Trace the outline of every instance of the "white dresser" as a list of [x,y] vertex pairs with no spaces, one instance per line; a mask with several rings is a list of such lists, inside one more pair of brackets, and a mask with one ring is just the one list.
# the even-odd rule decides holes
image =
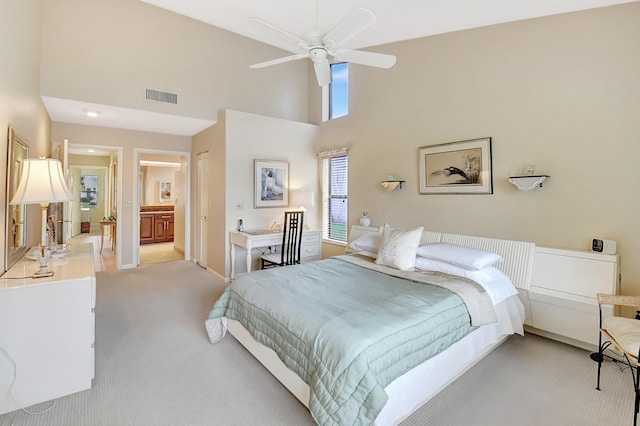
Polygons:
[[75,244],[66,259],[51,260],[48,267],[55,272],[53,277],[34,279],[30,277],[38,268],[38,262],[24,258],[17,263],[0,278],[0,414],[8,412],[90,388],[95,374],[95,355],[94,351],[95,319],[94,312],[96,296],[95,275],[92,244]]
[[[589,349],[598,348],[599,311],[596,297],[597,293],[619,294],[619,256],[595,253],[588,251],[570,250],[537,246],[535,251],[531,281],[528,293],[522,297],[527,311],[527,325],[529,331]],[[608,314],[612,314],[613,310],[610,306],[605,308]]]

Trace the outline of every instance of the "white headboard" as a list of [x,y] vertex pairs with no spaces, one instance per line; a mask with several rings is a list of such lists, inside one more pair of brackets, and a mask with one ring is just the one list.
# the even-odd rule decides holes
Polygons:
[[[528,290],[530,286],[535,248],[535,243],[511,240],[506,240],[482,237],[452,234],[424,230],[420,244],[443,242],[480,249],[498,254],[503,257],[503,261],[495,265],[499,269],[510,277],[515,287]],[[384,227],[368,227],[352,225],[349,235],[349,243],[362,235],[374,233],[381,234]],[[353,252],[347,247],[346,252]]]

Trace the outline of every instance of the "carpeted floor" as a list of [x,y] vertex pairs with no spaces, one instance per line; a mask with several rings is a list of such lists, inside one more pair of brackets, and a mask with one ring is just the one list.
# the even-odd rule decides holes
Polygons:
[[[250,425],[314,425],[307,410],[242,347],[230,335],[215,345],[208,343],[203,321],[214,302],[226,285],[204,270],[184,260],[143,266],[127,271],[101,272],[97,274],[96,339],[96,376],[93,388],[30,408],[34,415],[20,410],[0,416],[0,425],[86,426],[145,425],[161,426]],[[586,351],[529,334],[511,338],[404,422],[404,426],[433,425],[632,425],[633,398],[631,378],[628,371],[621,372],[613,362],[606,363],[603,370],[602,392],[595,391],[596,367]]]

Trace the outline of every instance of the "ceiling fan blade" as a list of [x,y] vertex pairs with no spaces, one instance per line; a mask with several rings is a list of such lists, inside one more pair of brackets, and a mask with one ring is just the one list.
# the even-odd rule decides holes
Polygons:
[[281,38],[297,46],[299,48],[295,50],[303,49],[308,50],[309,46],[309,43],[302,39],[284,30],[269,23],[258,18],[252,18],[252,20],[263,25],[279,34]]
[[377,22],[376,16],[368,9],[361,7],[356,9],[324,36],[322,41],[328,49],[333,49],[339,47],[352,38],[369,27]]
[[300,53],[302,54],[297,54],[293,55],[272,60],[250,65],[250,68],[262,68],[278,64],[292,61],[300,59],[307,57],[307,54]]
[[333,53],[333,57],[337,60],[364,65],[388,69],[392,67],[396,62],[396,56],[392,55],[356,50],[344,49],[340,49]]
[[314,67],[318,83],[319,86],[323,86],[327,85],[331,83],[331,71],[329,62],[326,60],[314,63]]

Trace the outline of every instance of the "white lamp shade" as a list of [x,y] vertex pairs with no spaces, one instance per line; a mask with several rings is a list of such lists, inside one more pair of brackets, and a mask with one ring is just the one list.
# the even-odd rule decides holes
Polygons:
[[297,207],[314,207],[314,195],[313,191],[291,191],[291,205]]
[[59,160],[48,158],[42,159],[26,159],[22,161],[22,175],[16,192],[10,204],[43,204],[55,202],[62,202],[71,201],[73,197],[66,184],[62,170],[61,164]]

